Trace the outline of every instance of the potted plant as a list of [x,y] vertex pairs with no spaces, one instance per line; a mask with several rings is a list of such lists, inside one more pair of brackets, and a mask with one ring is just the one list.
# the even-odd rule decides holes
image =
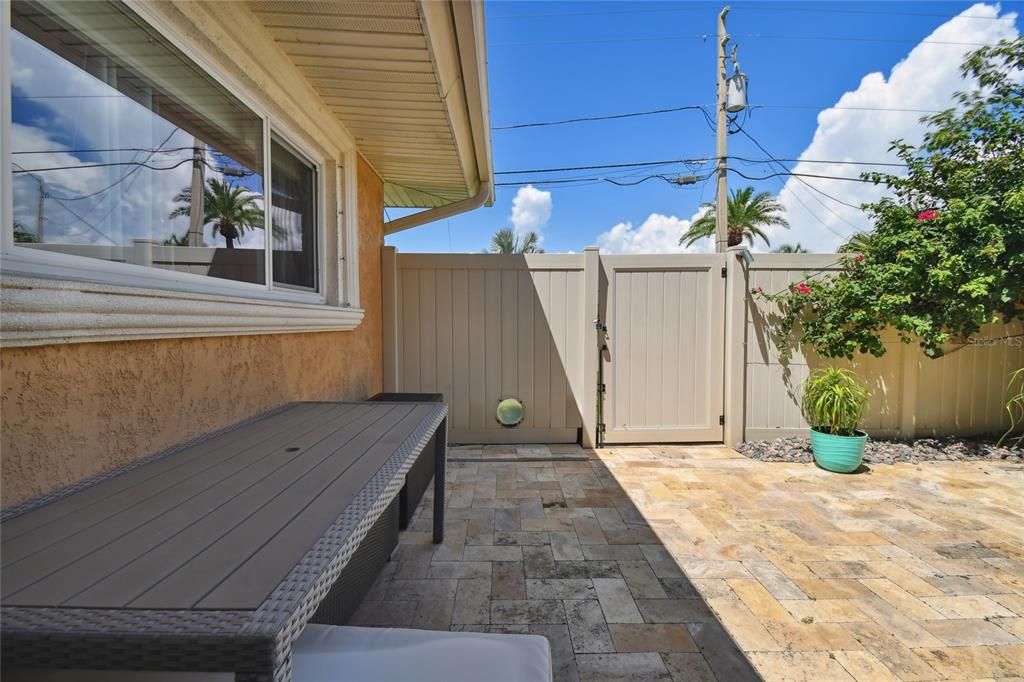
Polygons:
[[869,391],[851,370],[829,367],[813,371],[805,383],[801,405],[802,414],[811,427],[811,444],[815,460],[819,466],[829,471],[844,473],[853,472],[860,466],[868,435],[858,427],[867,406]]

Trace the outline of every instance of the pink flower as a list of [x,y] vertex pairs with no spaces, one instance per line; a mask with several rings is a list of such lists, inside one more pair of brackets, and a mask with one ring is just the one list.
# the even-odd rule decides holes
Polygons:
[[936,210],[932,209],[928,209],[919,213],[917,217],[918,221],[931,220],[938,218],[939,214]]
[[864,258],[863,254],[857,254],[854,258],[854,260],[858,263],[863,262]]
[[794,291],[804,296],[810,295],[811,291],[810,287],[808,286],[806,282],[801,282],[794,287]]
[[763,287],[757,287],[757,292],[763,295],[764,291]]

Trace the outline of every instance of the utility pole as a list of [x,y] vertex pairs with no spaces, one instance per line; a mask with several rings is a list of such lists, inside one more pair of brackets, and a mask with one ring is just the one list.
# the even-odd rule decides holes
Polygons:
[[189,229],[187,235],[187,246],[192,247],[202,246],[205,210],[204,202],[205,196],[205,154],[206,144],[194,136],[193,157],[193,166],[191,184],[191,200],[189,220]]
[[726,251],[728,247],[728,205],[727,182],[727,128],[726,103],[727,91],[726,68],[726,44],[729,39],[726,29],[726,19],[730,7],[725,7],[718,16],[716,74],[717,80],[716,125],[717,184],[716,195],[716,252],[721,253]]
[[38,243],[44,243],[44,222],[45,218],[44,214],[45,190],[42,179],[36,177],[39,187],[39,195],[37,213],[37,221],[36,238]]

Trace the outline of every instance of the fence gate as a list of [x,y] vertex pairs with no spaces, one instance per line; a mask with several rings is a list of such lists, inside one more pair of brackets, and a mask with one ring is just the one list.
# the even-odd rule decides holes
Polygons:
[[723,364],[725,288],[725,256],[680,254],[676,255],[602,256],[601,319],[607,327],[607,338],[601,361],[604,389],[602,404],[603,442],[612,443],[722,442]]

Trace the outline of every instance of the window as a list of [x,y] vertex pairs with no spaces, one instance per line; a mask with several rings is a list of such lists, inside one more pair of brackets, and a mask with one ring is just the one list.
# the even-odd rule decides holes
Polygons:
[[317,174],[315,166],[304,160],[274,136],[271,143],[271,176],[272,194],[271,225],[273,241],[273,271],[275,284],[308,289],[316,289],[317,232],[316,200]]
[[270,130],[268,119],[245,104],[141,18],[117,2],[40,2],[17,0],[11,4],[11,115],[10,124],[13,219],[8,228],[16,248],[70,255],[247,283],[271,290],[313,293],[320,292],[319,180],[318,166]]

